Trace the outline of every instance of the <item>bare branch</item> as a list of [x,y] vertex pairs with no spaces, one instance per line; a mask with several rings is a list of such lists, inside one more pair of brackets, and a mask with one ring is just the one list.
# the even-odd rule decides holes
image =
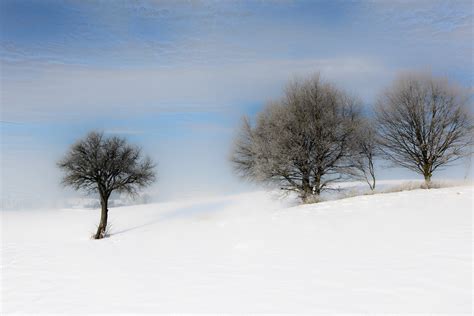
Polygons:
[[340,174],[349,163],[350,143],[359,114],[359,103],[357,99],[350,96],[334,86],[323,81],[317,75],[304,80],[294,80],[286,88],[284,97],[279,100],[269,103],[263,111],[257,117],[255,126],[252,127],[248,119],[244,119],[240,132],[235,143],[231,160],[238,174],[251,180],[278,184],[283,189],[299,192],[303,199],[312,194],[320,195],[321,190],[326,189],[327,181],[337,179]]
[[473,128],[472,119],[467,110],[468,96],[458,87],[444,79],[436,78],[429,74],[421,73],[411,73],[400,77],[394,84],[378,101],[376,110],[377,126],[379,135],[378,139],[383,155],[396,164],[423,175],[426,181],[429,182],[434,171],[463,157],[468,153],[469,143],[473,140],[470,136]]
[[58,166],[64,173],[62,182],[65,186],[69,186],[76,190],[83,190],[87,192],[99,193],[102,207],[101,220],[95,238],[99,239],[105,236],[107,222],[108,204],[108,199],[113,191],[135,194],[140,189],[150,184],[155,180],[154,165],[150,158],[147,157],[143,158],[139,147],[128,144],[124,138],[116,137],[105,138],[103,133],[91,132],[85,138],[78,141],[73,145],[62,160],[58,162]]

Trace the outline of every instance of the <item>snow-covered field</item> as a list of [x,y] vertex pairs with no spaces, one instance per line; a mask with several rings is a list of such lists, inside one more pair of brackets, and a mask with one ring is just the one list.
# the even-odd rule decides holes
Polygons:
[[357,197],[302,206],[293,206],[266,192],[250,193],[214,198],[114,208],[110,209],[111,237],[100,241],[89,239],[99,219],[99,211],[82,209],[2,211],[2,256],[1,305],[3,313],[67,313],[213,312],[320,313],[326,312],[347,313],[472,313],[472,230],[473,186],[441,189],[419,190]]

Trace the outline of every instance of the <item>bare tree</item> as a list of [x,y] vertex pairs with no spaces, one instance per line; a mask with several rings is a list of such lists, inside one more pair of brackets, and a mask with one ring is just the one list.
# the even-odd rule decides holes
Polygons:
[[78,141],[72,146],[64,158],[58,163],[58,167],[65,172],[62,182],[65,186],[69,186],[77,190],[83,190],[89,193],[99,193],[101,204],[101,216],[100,223],[94,238],[99,239],[103,238],[106,232],[108,213],[108,201],[112,192],[125,192],[131,194],[136,194],[138,190],[150,184],[155,180],[154,165],[152,161],[147,157],[143,158],[139,147],[131,145],[123,138],[117,137],[105,137],[103,133],[91,132],[85,138]]
[[366,182],[372,192],[375,188],[376,184],[376,180],[374,162],[375,157],[378,155],[378,147],[376,139],[376,133],[373,125],[371,121],[367,119],[358,121],[352,144],[353,148],[351,158],[351,163],[347,171],[347,173],[351,175],[356,179]]
[[376,116],[378,124],[379,141],[383,155],[397,165],[407,168],[424,176],[425,182],[429,186],[433,172],[461,158],[468,152],[472,122],[467,106],[469,99],[461,89],[442,78],[437,78],[425,73],[411,73],[400,76],[389,90],[388,89],[378,101],[376,108]]
[[258,116],[254,127],[250,125],[249,119],[245,118],[239,135],[236,140],[231,159],[235,169],[240,175],[251,180],[273,183],[277,183],[282,189],[298,192],[303,201],[307,201],[312,197],[317,196],[332,182],[341,179],[341,171],[347,168],[348,158],[350,154],[350,140],[354,131],[354,125],[359,115],[359,108],[357,100],[329,83],[323,82],[317,75],[304,80],[295,80],[287,86],[284,97],[277,101],[269,103]]

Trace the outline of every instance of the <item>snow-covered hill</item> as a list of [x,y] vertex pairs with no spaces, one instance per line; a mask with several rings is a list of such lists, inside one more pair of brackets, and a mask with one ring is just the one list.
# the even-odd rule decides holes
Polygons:
[[68,209],[45,211],[1,211],[2,231],[2,312],[75,313],[206,312],[274,312],[403,313],[472,313],[472,228],[473,186],[362,196],[312,205],[296,206],[275,198],[272,194],[260,192],[206,199],[114,208],[110,209],[111,237],[100,241],[89,239],[99,220],[99,210]]

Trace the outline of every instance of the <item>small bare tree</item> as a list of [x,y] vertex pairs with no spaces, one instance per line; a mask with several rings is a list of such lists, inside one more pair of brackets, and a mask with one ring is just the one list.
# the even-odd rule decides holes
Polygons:
[[468,111],[467,106],[469,99],[462,89],[450,83],[445,79],[437,78],[425,73],[411,73],[399,77],[392,87],[386,91],[378,101],[376,108],[377,130],[380,136],[379,141],[383,155],[397,165],[407,168],[424,176],[425,181],[428,187],[434,171],[455,161],[465,156],[469,149],[470,135],[472,128],[472,120]]
[[63,170],[65,174],[62,181],[65,186],[69,186],[77,190],[84,190],[89,193],[99,193],[101,204],[101,216],[100,223],[94,238],[99,239],[105,237],[108,214],[108,201],[112,192],[125,192],[131,194],[136,194],[137,190],[150,184],[155,180],[154,164],[148,157],[143,158],[139,147],[131,145],[123,138],[117,137],[105,137],[103,133],[91,132],[85,138],[78,141],[72,146],[64,158],[58,163],[58,167]]
[[263,111],[257,117],[256,125],[252,127],[248,119],[244,119],[240,133],[236,140],[231,159],[235,169],[241,176],[257,181],[276,183],[283,189],[298,192],[303,201],[308,201],[315,196],[319,196],[322,190],[327,188],[328,184],[341,178],[341,171],[347,168],[347,164],[350,153],[350,142],[354,129],[354,123],[359,115],[359,108],[357,100],[328,83],[323,82],[318,75],[304,80],[296,80],[288,85],[283,98],[277,101],[269,103]]
[[359,180],[364,181],[367,183],[371,191],[375,190],[376,182],[374,160],[378,154],[378,147],[376,139],[376,135],[374,127],[371,121],[365,119],[358,122],[354,137],[352,144],[353,148],[351,158],[351,163],[347,171],[348,174]]

